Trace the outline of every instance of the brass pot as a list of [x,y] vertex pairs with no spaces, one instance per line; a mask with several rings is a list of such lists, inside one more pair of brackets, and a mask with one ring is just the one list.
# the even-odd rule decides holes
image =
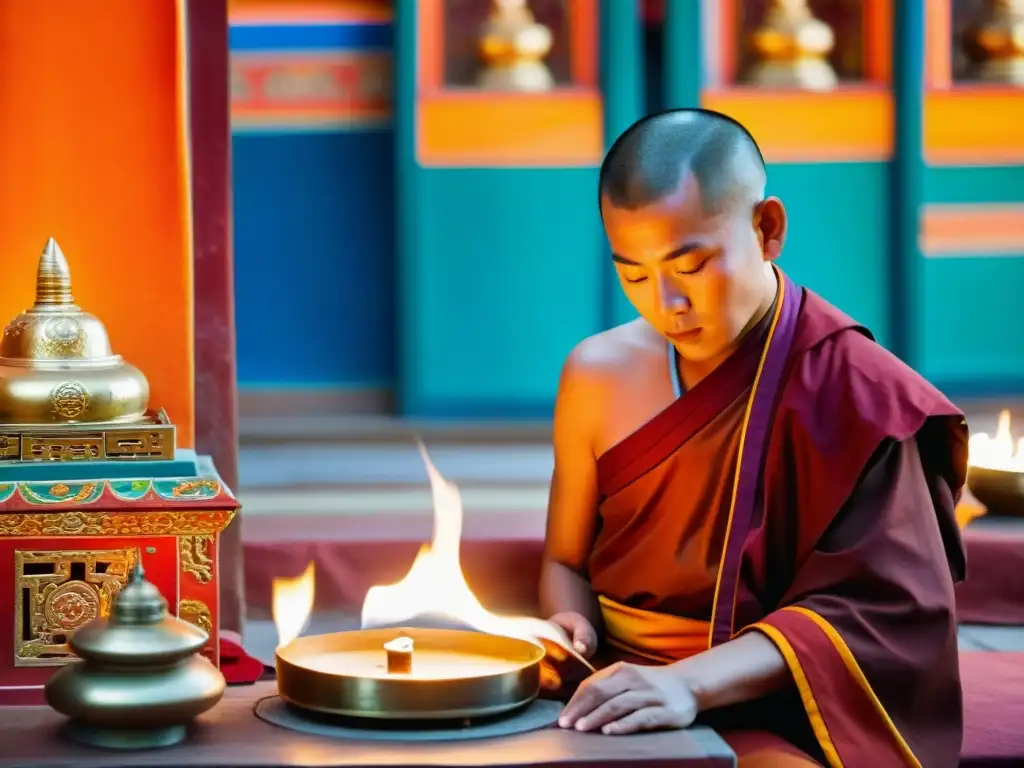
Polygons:
[[213,707],[222,698],[226,683],[220,672],[199,653],[209,638],[202,629],[166,614],[166,602],[156,588],[143,578],[139,562],[128,585],[114,598],[110,618],[99,618],[77,630],[68,644],[83,661],[63,667],[45,686],[46,703],[71,719],[66,732],[72,739],[95,746],[114,749],[134,749],[169,746],[185,738],[190,720]]

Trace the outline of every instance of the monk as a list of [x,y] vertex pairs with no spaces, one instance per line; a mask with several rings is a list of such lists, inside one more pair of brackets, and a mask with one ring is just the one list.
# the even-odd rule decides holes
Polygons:
[[[740,124],[713,111],[678,110],[645,118],[625,132],[609,151],[600,172],[600,210],[619,280],[639,318],[586,339],[570,353],[561,377],[554,420],[555,459],[541,586],[542,608],[601,669],[578,686],[561,715],[561,727],[614,734],[709,723],[733,745],[742,766],[956,766],[963,734],[953,584],[965,577],[965,556],[953,510],[966,477],[967,427],[962,413],[851,319],[810,291],[796,285],[775,265],[785,242],[788,215],[780,199],[765,195],[766,167],[754,139]],[[840,200],[834,191],[822,190],[823,206]],[[826,243],[817,258],[829,259]]]

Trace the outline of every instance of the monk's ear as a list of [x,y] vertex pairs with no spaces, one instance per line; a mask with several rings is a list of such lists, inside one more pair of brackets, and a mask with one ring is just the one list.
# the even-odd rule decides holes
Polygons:
[[758,204],[754,213],[754,226],[757,230],[765,261],[775,261],[780,255],[785,239],[787,227],[787,215],[783,204],[778,197],[768,197]]

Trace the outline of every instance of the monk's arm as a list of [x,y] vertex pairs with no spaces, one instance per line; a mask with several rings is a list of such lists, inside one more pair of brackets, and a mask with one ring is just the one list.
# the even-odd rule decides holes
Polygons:
[[564,612],[575,612],[585,617],[595,628],[599,626],[600,616],[598,605],[586,575],[587,560],[593,541],[597,511],[597,473],[592,439],[595,409],[593,383],[589,381],[585,367],[575,351],[564,365],[556,400],[553,429],[554,470],[551,484],[540,586],[540,604],[545,617]]
[[720,646],[674,665],[693,690],[703,711],[759,698],[792,683],[791,669],[779,647],[773,624],[785,625],[795,609],[815,612],[846,633],[853,648],[886,669],[901,658],[925,658],[915,671],[926,674],[927,665],[955,652],[955,624],[953,618],[953,582],[935,509],[949,513],[955,503],[951,491],[935,476],[926,477],[915,440],[888,443],[877,453],[839,514],[799,572],[782,610],[774,612],[764,623]]
[[[830,765],[956,765],[962,730],[955,613],[954,582],[963,576],[963,553],[954,515],[956,489],[950,486],[951,447],[938,430],[926,437],[884,441],[876,451],[847,500],[800,565],[778,608],[743,633],[775,644],[785,658],[812,729]],[[797,522],[800,508],[815,503],[809,486],[796,498]]]
[[745,634],[702,653],[673,664],[697,700],[698,708],[701,712],[758,699],[791,684],[792,678],[784,657],[773,642],[760,633]]

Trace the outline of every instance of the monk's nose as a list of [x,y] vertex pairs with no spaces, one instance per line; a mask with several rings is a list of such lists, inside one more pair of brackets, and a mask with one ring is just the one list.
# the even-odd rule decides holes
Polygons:
[[688,313],[691,307],[688,297],[675,285],[671,281],[663,280],[659,286],[659,300],[660,308],[663,314],[669,317]]

